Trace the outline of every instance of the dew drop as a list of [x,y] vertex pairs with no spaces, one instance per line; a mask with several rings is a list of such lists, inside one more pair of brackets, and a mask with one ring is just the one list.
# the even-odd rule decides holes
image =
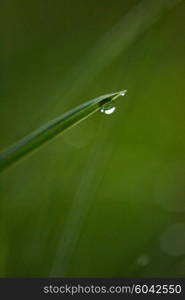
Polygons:
[[[114,101],[110,101],[110,102],[106,104],[101,107],[100,112],[104,113],[108,115],[112,114],[115,110],[117,108],[111,103]],[[120,93],[116,93],[116,95],[111,99],[113,100],[120,96],[125,96],[125,95],[127,91],[128,90],[124,90],[122,91],[118,92]]]
[[110,107],[105,107],[107,106],[103,107],[102,107],[100,111],[103,113],[107,114],[108,115],[112,114],[115,110],[116,108],[114,106]]
[[126,96],[125,95],[127,92],[127,90],[124,90],[120,92],[121,97],[122,96]]

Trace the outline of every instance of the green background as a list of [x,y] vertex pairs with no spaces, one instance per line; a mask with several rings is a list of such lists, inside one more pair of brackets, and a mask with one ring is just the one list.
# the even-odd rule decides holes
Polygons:
[[112,92],[127,89],[127,95],[118,99],[115,113],[109,116],[101,113],[97,113],[52,142],[30,157],[0,175],[0,277],[38,277],[42,276],[99,277],[137,277],[185,276],[185,86],[184,82],[185,74],[185,2],[178,0],[119,0],[46,0],[23,1],[19,0],[2,0],[0,6],[0,41],[0,151],[4,149],[49,120],[86,101],[98,96]]

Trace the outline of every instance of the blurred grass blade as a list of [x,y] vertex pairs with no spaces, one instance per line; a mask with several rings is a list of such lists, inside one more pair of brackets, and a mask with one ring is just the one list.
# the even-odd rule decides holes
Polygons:
[[118,97],[125,94],[125,91],[120,91],[122,92],[113,93],[101,96],[97,98],[91,100],[77,107],[63,115],[51,121],[42,127],[38,129],[18,142],[18,143],[12,146],[1,154],[0,155],[0,171],[4,170],[8,167],[17,162],[28,154],[39,149],[41,146],[66,130],[70,128],[88,117],[94,113],[99,110],[105,105],[111,103]]

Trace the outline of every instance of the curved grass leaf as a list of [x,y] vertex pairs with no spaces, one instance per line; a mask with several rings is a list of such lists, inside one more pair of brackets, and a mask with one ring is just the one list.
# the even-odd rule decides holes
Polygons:
[[125,91],[124,92],[120,92],[104,95],[97,98],[91,100],[79,106],[59,117],[49,122],[21,140],[17,143],[6,150],[0,154],[0,171],[4,170],[26,156],[28,154],[39,149],[43,145],[47,142],[51,141],[55,137],[70,128],[74,126],[94,113],[99,110],[105,105],[111,104],[115,99],[121,95],[124,95]]

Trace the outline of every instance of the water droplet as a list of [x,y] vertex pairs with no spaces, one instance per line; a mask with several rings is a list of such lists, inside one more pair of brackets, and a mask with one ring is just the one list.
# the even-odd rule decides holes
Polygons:
[[126,96],[125,95],[127,92],[127,90],[124,90],[120,92],[121,97],[122,96]]
[[127,91],[128,90],[125,90],[121,91],[114,96],[110,102],[102,106],[100,109],[101,112],[106,114],[108,115],[112,114],[115,110],[116,109],[114,105],[113,104],[114,100],[120,96],[125,96],[125,95]]
[[107,114],[108,115],[112,114],[115,110],[116,108],[113,106],[109,107],[111,106],[106,106],[102,107],[100,111],[103,113]]

